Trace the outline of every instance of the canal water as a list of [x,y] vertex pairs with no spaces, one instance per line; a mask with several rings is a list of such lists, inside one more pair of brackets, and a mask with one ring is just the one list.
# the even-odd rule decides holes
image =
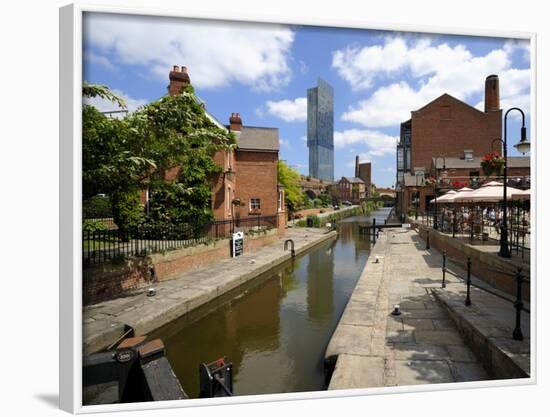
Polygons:
[[366,216],[351,217],[339,222],[339,236],[337,240],[328,241],[296,259],[266,273],[244,286],[155,331],[150,337],[160,337],[165,344],[168,358],[184,389],[191,398],[199,397],[199,364],[223,357],[233,364],[234,395],[263,394],[326,390],[324,375],[324,352],[367,260],[371,244],[368,236],[359,234],[358,224],[371,224],[373,216],[379,225],[387,218],[390,208],[382,208]]

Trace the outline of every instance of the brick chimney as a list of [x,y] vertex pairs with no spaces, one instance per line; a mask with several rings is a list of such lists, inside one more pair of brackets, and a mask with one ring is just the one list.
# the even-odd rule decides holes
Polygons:
[[485,85],[485,112],[498,111],[500,110],[499,85],[499,80],[498,75],[490,75],[486,78]]
[[358,178],[359,178],[359,157],[360,156],[356,155],[355,162],[355,177]]
[[231,113],[231,115],[229,119],[230,127],[230,131],[241,131],[242,126],[242,122],[241,117],[239,113]]
[[190,84],[190,78],[187,72],[187,67],[183,66],[181,68],[175,64],[169,74],[169,80],[170,82],[168,88],[168,92],[170,96],[179,95],[182,91],[184,87]]

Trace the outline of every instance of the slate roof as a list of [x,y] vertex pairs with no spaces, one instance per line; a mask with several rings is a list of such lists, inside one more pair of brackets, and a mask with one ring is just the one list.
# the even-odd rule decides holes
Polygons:
[[345,178],[348,182],[353,183],[363,183],[364,185],[364,181],[362,179],[355,177],[342,177]]
[[268,151],[275,152],[279,151],[279,133],[278,128],[259,127],[249,126],[242,126],[241,131],[239,132],[234,132],[237,137],[237,148],[243,150],[249,150]]

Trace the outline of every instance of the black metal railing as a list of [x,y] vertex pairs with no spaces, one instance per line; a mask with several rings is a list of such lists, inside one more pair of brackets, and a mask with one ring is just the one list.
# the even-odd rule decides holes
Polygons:
[[[433,228],[434,222],[434,218],[437,214],[438,232],[452,236],[454,238],[466,238],[470,243],[479,242],[483,243],[493,241],[498,241],[500,238],[501,222],[497,219],[492,219],[486,214],[475,213],[471,211],[465,212],[457,210],[443,208],[438,210],[436,214],[434,210],[413,212],[412,217],[409,212],[409,217],[416,218],[417,222],[428,228]],[[530,238],[529,213],[516,207],[512,207],[509,211],[508,220],[508,227],[510,251],[523,259],[530,255]]]
[[142,257],[148,254],[195,246],[215,239],[226,238],[235,232],[240,231],[246,233],[259,232],[277,227],[277,216],[256,216],[252,217],[208,222],[192,222],[176,225],[165,224],[161,225],[142,225],[128,231],[123,231],[119,229],[107,230],[83,231],[82,237],[83,241],[83,261],[84,267],[94,264],[98,264],[133,257]]
[[465,283],[466,287],[466,296],[464,302],[465,306],[472,306],[471,293],[472,286],[508,302],[512,304],[515,310],[515,321],[512,336],[513,340],[523,340],[523,334],[521,326],[521,313],[524,312],[530,314],[530,310],[525,307],[523,296],[523,284],[529,284],[530,280],[524,277],[521,267],[517,267],[516,272],[507,271],[498,269],[490,269],[496,272],[514,276],[516,285],[515,300],[482,285],[478,285],[472,282],[471,276],[472,262],[470,257],[467,258],[466,265],[466,278],[462,277],[459,273],[454,271],[448,267],[448,261],[450,260],[455,264],[460,266],[462,262],[456,259],[450,259],[444,250],[442,254],[442,288],[446,288],[446,273],[449,273]]

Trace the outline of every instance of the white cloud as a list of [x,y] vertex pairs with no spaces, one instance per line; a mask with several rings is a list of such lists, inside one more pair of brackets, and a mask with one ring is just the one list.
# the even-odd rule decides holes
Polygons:
[[104,56],[100,55],[97,54],[92,51],[85,51],[84,55],[84,59],[90,63],[94,64],[99,65],[111,71],[116,71],[116,67],[111,63],[109,59]]
[[[413,82],[402,81],[390,83],[379,88],[367,98],[359,101],[356,105],[349,106],[341,119],[372,127],[396,125],[410,118],[410,112],[419,108],[445,93],[465,101],[474,98],[484,91],[485,76],[495,73],[499,75],[501,89],[502,107],[509,101],[524,101],[524,95],[529,95],[530,77],[530,70],[511,68],[510,51],[517,47],[506,44],[502,49],[493,50],[482,56],[475,56],[463,45],[450,46],[446,44],[433,45],[430,40],[424,38],[410,45],[402,37],[387,38],[383,46],[356,47],[334,52],[333,65],[354,90],[368,89],[377,78],[383,77],[392,79],[397,71],[408,70]],[[365,57],[374,57],[373,62],[369,62]],[[390,63],[384,67],[384,58]]]
[[266,102],[266,110],[268,114],[270,114],[287,122],[302,122],[307,120],[307,100],[304,96],[293,100],[269,101]]
[[261,90],[270,90],[288,84],[292,72],[288,63],[290,50],[294,39],[294,33],[287,27],[280,25],[212,21],[109,14],[104,14],[90,14],[85,17],[84,28],[85,42],[97,48],[104,54],[115,56],[117,62],[142,66],[149,73],[161,80],[167,80],[169,70],[175,65],[184,65],[188,67],[192,83],[200,88],[214,88],[228,85],[234,81]]
[[279,140],[281,146],[285,148],[290,149],[291,147],[289,140],[281,138]]
[[356,45],[349,46],[343,50],[338,50],[333,53],[333,58],[332,65],[343,79],[349,82],[353,89],[357,90],[370,88],[373,84],[374,80],[379,74],[388,73],[393,73],[403,68],[404,65],[403,56],[407,51],[407,46],[405,42],[402,38],[394,37],[396,38],[388,38],[383,46],[377,45],[361,48]]
[[334,132],[334,144],[336,148],[343,148],[353,144],[367,145],[369,148],[368,152],[369,158],[395,153],[397,137],[388,135],[382,132],[370,130],[349,129],[347,130]]
[[368,145],[371,149],[370,151],[372,155],[381,156],[386,154],[395,152],[396,142],[398,138],[378,131],[354,129],[349,129],[347,130],[334,132],[334,143],[336,148],[342,148],[354,144],[361,144]]
[[[92,98],[85,98],[83,103],[96,107],[99,111],[103,112],[116,111],[121,110],[118,105],[100,97],[96,97]],[[113,93],[123,99],[126,104],[128,112],[133,112],[138,108],[148,103],[148,100],[142,99],[136,99],[131,97],[125,93],[119,90],[114,89],[116,90],[112,90]]]

